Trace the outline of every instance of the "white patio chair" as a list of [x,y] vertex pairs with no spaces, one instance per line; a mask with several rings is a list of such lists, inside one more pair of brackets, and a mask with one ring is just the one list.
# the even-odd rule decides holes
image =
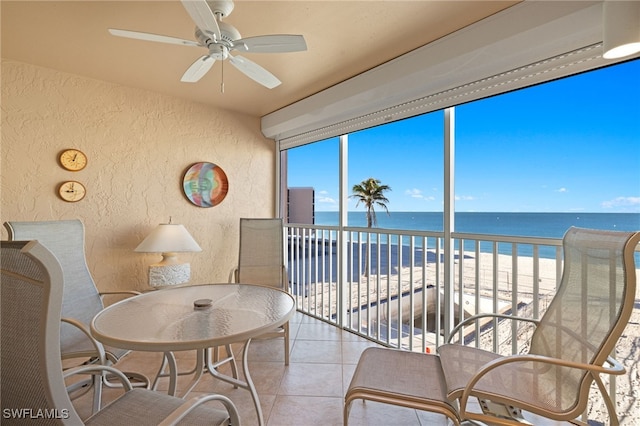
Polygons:
[[[90,335],[89,325],[94,316],[104,308],[102,294],[125,294],[129,296],[140,293],[131,291],[121,292],[99,293],[87,265],[85,255],[85,233],[83,223],[79,220],[62,220],[60,221],[39,221],[27,222],[9,221],[4,224],[8,232],[10,240],[37,240],[56,256],[61,265],[64,275],[64,284],[62,314],[62,324],[60,337],[61,355],[63,360],[78,359],[78,363],[99,363],[103,365],[115,364],[130,351],[127,350],[104,346]],[[99,410],[101,404],[102,386],[120,386],[110,383],[106,375],[93,375],[92,386],[87,386],[86,381],[77,382],[69,386],[69,392],[75,397],[82,395],[84,391],[79,393],[74,391],[84,388],[88,390],[93,386],[94,394],[93,412]],[[129,372],[125,374],[134,382],[134,387],[148,387],[150,380],[142,374]]]
[[[284,229],[282,219],[278,218],[241,218],[239,232],[240,236],[238,265],[230,272],[229,282],[263,285],[289,291],[289,283],[284,258]],[[289,365],[290,352],[289,321],[280,328],[260,337],[265,339],[282,337],[284,341],[284,359],[285,365]]]
[[[53,254],[37,241],[1,241],[1,307],[1,363],[0,378],[2,385],[1,410],[3,414],[2,424],[25,423],[76,425],[82,424],[105,425],[124,425],[143,424],[150,425],[189,424],[204,424],[221,425],[226,424],[239,425],[239,417],[235,406],[228,398],[220,395],[208,395],[194,398],[188,401],[145,389],[133,389],[125,374],[114,368],[101,365],[90,365],[73,368],[63,373],[60,349],[61,308],[63,303],[63,271],[59,262]],[[96,372],[111,374],[123,383],[126,392],[85,421],[80,419],[66,391],[64,378],[77,374],[95,374]],[[225,410],[201,405],[213,399],[224,406]]]
[[[383,348],[368,348],[362,354],[345,397],[344,424],[348,424],[349,410],[354,399],[369,400],[439,413],[446,416],[456,425],[468,420],[504,425],[522,424],[528,412],[557,421],[568,421],[575,424],[585,424],[577,419],[588,406],[590,385],[595,382],[606,404],[613,426],[618,424],[616,410],[601,378],[601,374],[618,375],[626,373],[624,367],[610,356],[629,319],[635,303],[636,281],[634,251],[640,240],[640,233],[604,231],[570,228],[563,238],[564,259],[562,280],[550,305],[539,320],[496,314],[481,314],[467,319],[453,330],[452,334],[482,318],[495,317],[501,321],[514,320],[526,321],[535,324],[528,353],[503,356],[474,347],[448,343],[438,348],[438,356]],[[469,398],[477,398],[481,409],[473,411],[469,409]]]

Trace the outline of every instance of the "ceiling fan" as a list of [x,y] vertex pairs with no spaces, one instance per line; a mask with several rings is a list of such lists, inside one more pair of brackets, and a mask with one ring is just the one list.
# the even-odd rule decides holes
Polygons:
[[[306,43],[302,35],[267,35],[243,38],[236,28],[221,20],[230,14],[235,6],[232,0],[181,0],[184,7],[196,25],[195,30],[196,41],[187,40],[168,36],[118,29],[108,29],[111,34],[117,36],[142,40],[206,48],[209,52],[197,59],[186,71],[180,80],[184,82],[197,82],[208,72],[217,60],[223,63],[226,59],[240,71],[255,81],[270,89],[280,85],[281,81],[271,73],[256,63],[240,55],[231,55],[232,51],[263,53],[277,53],[303,51],[307,49]],[[220,88],[224,92],[224,81]]]

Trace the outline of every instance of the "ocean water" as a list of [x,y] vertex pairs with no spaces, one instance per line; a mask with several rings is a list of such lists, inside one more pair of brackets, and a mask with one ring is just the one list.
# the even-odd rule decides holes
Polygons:
[[[605,230],[640,231],[640,213],[521,213],[501,212],[491,213],[487,212],[475,213],[464,212],[455,214],[455,231],[480,234],[534,237],[562,238],[567,229],[572,226]],[[436,231],[443,231],[443,214],[439,212],[390,212],[389,216],[385,212],[377,213],[378,228],[405,230]],[[338,226],[338,212],[315,212],[315,221],[317,225]],[[366,227],[366,219],[365,212],[348,212],[348,226],[359,227]],[[539,255],[544,258],[555,258],[555,248],[542,246]],[[532,256],[532,246],[521,245],[518,250],[519,256]],[[498,249],[499,254],[511,254],[512,244],[499,244]],[[492,243],[481,242],[480,251],[488,252],[492,250]],[[473,241],[466,241],[465,250],[473,250]],[[640,253],[636,253],[636,264],[640,266]],[[409,245],[409,238],[403,238],[402,245]],[[390,242],[397,245],[397,239]]]
[[[570,226],[608,230],[633,231],[640,231],[640,213],[502,213],[498,212],[494,213],[483,212],[475,213],[464,212],[455,214],[455,231],[486,234],[519,236],[561,238]],[[392,212],[388,215],[384,212],[376,212],[379,228],[430,231],[443,231],[443,212]],[[319,225],[338,225],[338,212],[315,212],[315,222]],[[365,212],[348,212],[348,226],[366,227],[366,219]]]

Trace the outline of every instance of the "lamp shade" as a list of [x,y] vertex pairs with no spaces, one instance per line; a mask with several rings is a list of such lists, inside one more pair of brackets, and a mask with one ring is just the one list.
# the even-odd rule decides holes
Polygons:
[[153,287],[161,287],[185,283],[189,281],[190,277],[190,267],[189,263],[180,262],[177,258],[177,252],[199,252],[203,250],[192,237],[183,225],[179,224],[172,224],[171,221],[167,224],[161,224],[150,234],[135,248],[134,252],[162,253],[163,258],[161,262],[149,266],[149,284]]
[[605,1],[603,5],[603,58],[608,59],[613,59],[625,57],[640,52],[640,1]]
[[157,228],[150,234],[135,248],[135,252],[161,253],[172,252],[199,252],[203,250],[201,248],[182,224],[170,224],[159,224]]

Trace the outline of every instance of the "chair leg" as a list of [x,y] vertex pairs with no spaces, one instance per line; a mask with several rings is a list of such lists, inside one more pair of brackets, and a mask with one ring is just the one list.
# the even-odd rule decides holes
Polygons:
[[92,376],[93,380],[94,394],[93,402],[92,413],[97,413],[101,408],[102,386],[104,378],[103,374],[95,374]]
[[73,383],[66,388],[69,395],[72,401],[84,395],[91,390],[94,384],[93,378],[89,378],[78,382]]
[[289,322],[286,322],[283,327],[285,332],[284,335],[284,348],[285,366],[289,366],[290,356],[290,349],[289,330]]
[[348,426],[348,421],[351,404],[351,401],[349,401],[344,404],[343,413],[343,426]]

